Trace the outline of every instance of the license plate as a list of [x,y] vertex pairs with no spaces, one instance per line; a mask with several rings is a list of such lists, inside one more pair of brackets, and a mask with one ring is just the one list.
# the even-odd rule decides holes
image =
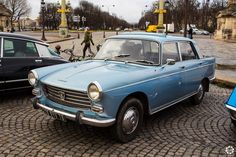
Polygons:
[[62,121],[66,122],[66,119],[63,115],[55,113],[56,112],[45,110],[43,110],[46,114],[56,119],[58,119]]

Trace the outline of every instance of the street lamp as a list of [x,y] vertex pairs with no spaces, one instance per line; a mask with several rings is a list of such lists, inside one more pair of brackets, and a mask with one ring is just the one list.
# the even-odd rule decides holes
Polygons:
[[[107,9],[108,9],[108,13],[110,15],[109,7],[115,7],[115,5],[114,4],[110,6],[107,6]],[[102,8],[104,8],[105,7],[105,5],[102,5]],[[104,26],[107,24],[104,24]],[[105,21],[105,20],[104,20]],[[105,22],[104,22],[105,23]],[[113,25],[113,24],[112,25]]]
[[44,15],[45,11],[45,4],[44,0],[41,0],[41,4],[42,18],[42,28],[43,26],[42,33],[42,38],[41,39],[45,41],[46,41],[45,34],[45,19]]
[[165,15],[166,17],[165,21],[166,19],[166,36],[168,33],[168,23],[167,16],[168,18],[167,14],[169,10],[170,5],[171,5],[169,1],[170,0],[166,0],[164,5],[165,9],[166,10],[167,10]]
[[184,19],[184,37],[187,37],[187,30],[188,16],[188,6],[189,0],[185,0],[185,6]]

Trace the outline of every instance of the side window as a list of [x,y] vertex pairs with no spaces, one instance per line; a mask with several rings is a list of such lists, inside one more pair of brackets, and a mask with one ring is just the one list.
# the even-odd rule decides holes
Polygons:
[[197,59],[197,57],[194,52],[190,43],[191,42],[180,42],[179,45],[182,58],[183,61],[187,60],[196,59]]
[[177,43],[175,42],[166,42],[168,43],[164,43],[163,46],[163,51],[162,64],[166,64],[167,63],[166,60],[169,59],[173,59],[177,62],[181,60],[180,59],[178,51]]
[[143,47],[144,51],[143,51],[142,55],[144,58],[142,59],[153,62],[155,64],[160,64],[159,61],[159,44],[155,42],[149,41],[143,41],[142,44],[143,42]]
[[14,50],[13,41],[5,39],[4,41],[3,50],[3,57],[13,57],[15,52]]
[[48,48],[49,47],[44,46],[46,45],[36,44],[36,46],[39,52],[40,57],[51,57],[52,56]]
[[10,39],[4,39],[3,50],[3,57],[38,57],[38,53],[34,43],[32,42],[22,40]]
[[31,42],[26,42],[26,56],[31,57],[38,57],[39,56],[36,48],[35,43]]

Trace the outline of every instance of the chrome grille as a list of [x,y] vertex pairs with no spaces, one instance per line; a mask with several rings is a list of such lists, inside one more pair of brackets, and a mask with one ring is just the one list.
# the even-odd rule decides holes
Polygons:
[[56,87],[49,85],[43,85],[43,90],[47,98],[57,103],[62,104],[66,106],[78,108],[81,108],[86,109],[91,107],[90,100],[88,97],[87,93],[85,92],[70,90]]

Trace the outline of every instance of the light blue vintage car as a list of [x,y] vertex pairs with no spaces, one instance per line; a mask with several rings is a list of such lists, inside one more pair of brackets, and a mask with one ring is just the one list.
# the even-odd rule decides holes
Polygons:
[[111,37],[106,40],[93,60],[77,62],[36,69],[31,71],[28,76],[30,84],[34,87],[33,94],[37,96],[33,99],[33,105],[35,109],[41,109],[51,116],[60,119],[64,121],[68,119],[84,124],[100,127],[110,127],[115,137],[122,142],[127,142],[135,138],[142,124],[144,114],[150,115],[173,105],[185,99],[190,98],[193,104],[200,104],[205,94],[209,89],[209,83],[214,77],[215,59],[210,57],[206,58],[202,57],[194,41],[186,38],[161,35],[156,33],[150,33],[134,32],[132,33],[126,33]]

